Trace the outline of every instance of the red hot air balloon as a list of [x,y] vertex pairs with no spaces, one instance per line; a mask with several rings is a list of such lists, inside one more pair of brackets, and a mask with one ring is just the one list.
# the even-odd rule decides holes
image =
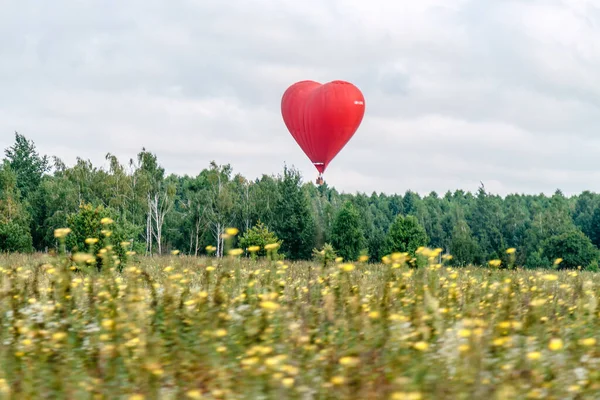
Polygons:
[[319,172],[318,184],[323,184],[322,175],[331,161],[354,135],[363,119],[365,108],[364,96],[358,88],[351,83],[338,80],[323,84],[307,80],[295,83],[288,88],[283,95],[281,103],[281,109],[284,122],[291,134]]

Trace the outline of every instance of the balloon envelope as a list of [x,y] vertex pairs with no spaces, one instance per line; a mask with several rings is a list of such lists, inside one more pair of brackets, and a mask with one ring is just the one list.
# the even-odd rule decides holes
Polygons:
[[338,80],[323,84],[307,80],[298,82],[292,85],[284,92],[281,103],[281,110],[284,122],[293,137],[320,173],[323,173],[332,160],[354,135],[361,123],[365,112],[365,98],[359,89],[351,83]]

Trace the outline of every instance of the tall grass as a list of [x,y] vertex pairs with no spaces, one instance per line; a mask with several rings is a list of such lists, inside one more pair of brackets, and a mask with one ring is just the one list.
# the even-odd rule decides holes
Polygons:
[[596,274],[576,271],[557,272],[488,268],[453,269],[438,263],[433,257],[421,268],[411,268],[400,254],[381,263],[290,263],[234,256],[221,259],[174,256],[158,258],[131,256],[123,266],[107,263],[100,271],[83,258],[60,256],[1,256],[0,261],[0,393],[4,398],[211,399],[436,399],[597,398],[600,394],[599,312],[596,301],[600,289]]

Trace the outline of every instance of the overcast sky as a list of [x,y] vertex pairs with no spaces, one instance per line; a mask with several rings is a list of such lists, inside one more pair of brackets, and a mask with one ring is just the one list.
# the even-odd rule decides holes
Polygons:
[[231,163],[234,169],[249,178],[282,172],[284,163],[298,167],[306,180],[314,180],[318,173],[285,128],[280,111],[281,96],[287,87],[298,80],[349,80],[361,89],[366,99],[366,113],[358,132],[327,168],[325,181],[343,191],[426,192],[460,189],[474,191],[482,180],[488,190],[497,194],[553,192],[558,187],[568,195],[586,190],[600,191],[600,5],[596,0],[265,0],[0,0],[0,148],[11,145],[15,130],[34,140],[41,153],[58,156],[71,165],[78,156],[103,166],[107,151],[126,161],[144,147],[155,153],[168,172],[195,175],[213,159],[219,163]]

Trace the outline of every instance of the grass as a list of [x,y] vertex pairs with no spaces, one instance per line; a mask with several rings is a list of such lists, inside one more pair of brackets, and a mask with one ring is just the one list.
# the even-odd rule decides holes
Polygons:
[[[85,264],[85,258],[37,255],[28,256],[10,255],[0,257],[0,397],[4,398],[137,399],[481,399],[554,398],[573,399],[598,397],[600,390],[599,311],[596,303],[600,288],[596,275],[590,272],[476,268],[453,269],[432,261],[420,268],[412,269],[401,258],[388,258],[385,264],[297,263],[230,257],[221,259],[174,256],[157,258],[131,257],[123,269],[107,266],[100,272]],[[109,249],[103,256],[111,261]]]

